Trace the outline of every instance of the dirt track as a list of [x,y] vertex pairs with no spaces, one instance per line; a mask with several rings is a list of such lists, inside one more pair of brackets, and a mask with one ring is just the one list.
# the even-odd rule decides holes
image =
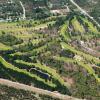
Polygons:
[[0,84],[4,85],[18,89],[20,89],[32,92],[45,95],[51,96],[55,98],[58,98],[62,100],[79,100],[81,99],[74,98],[67,95],[63,95],[58,93],[52,92],[51,92],[47,90],[40,89],[32,86],[25,85],[20,83],[14,82],[8,80],[2,79],[0,77]]

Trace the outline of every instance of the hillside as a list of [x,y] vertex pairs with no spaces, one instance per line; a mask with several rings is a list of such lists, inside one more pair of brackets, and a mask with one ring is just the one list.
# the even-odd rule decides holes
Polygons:
[[[37,89],[41,89],[43,91],[48,91],[51,93],[62,95],[74,98],[72,100],[76,98],[82,99],[93,100],[99,100],[100,98],[99,87],[100,89],[100,30],[99,23],[80,7],[82,2],[76,2],[81,4],[79,6],[73,2],[73,0],[68,1],[64,0],[48,0],[48,2],[44,0],[41,1],[37,0],[26,0],[16,1],[14,0],[9,3],[5,0],[6,1],[1,1],[1,5],[5,4],[4,8],[6,8],[7,12],[3,12],[4,16],[10,14],[9,16],[12,16],[11,20],[7,21],[6,16],[0,23],[0,76],[1,80],[4,79],[8,82],[8,79],[11,83],[9,88],[9,84],[0,85],[0,89],[2,93],[0,96],[0,100],[6,100],[3,98],[7,98],[7,96],[10,95],[9,100],[12,98],[17,98],[13,100],[18,100],[23,99],[24,96],[28,95],[29,100],[57,100],[52,96],[47,94],[45,98],[45,92],[42,96],[37,93],[33,93],[33,91],[24,91],[26,90],[21,88],[19,89],[15,89],[14,84],[20,84],[27,87],[32,87]],[[14,91],[15,90],[14,94],[12,96],[11,91]],[[7,89],[6,93],[7,95],[5,95],[5,89]],[[50,16],[44,16],[48,15],[49,12]],[[13,6],[16,9],[12,9]],[[14,12],[16,14],[13,16]],[[18,97],[15,95],[18,94]],[[10,11],[10,13],[6,13]]]
[[75,0],[76,2],[77,3],[83,8],[87,11],[88,11],[88,14],[89,12],[91,16],[93,16],[100,24],[100,8],[99,4],[100,6],[100,1],[98,0]]
[[[80,15],[70,14],[69,16],[65,17],[59,17],[55,19],[49,20],[44,21],[40,24],[41,21],[35,22],[34,21],[30,23],[30,21],[13,23],[1,23],[0,26],[1,27],[0,44],[2,48],[0,48],[0,56],[1,54],[0,61],[1,69],[0,76],[3,78],[23,83],[28,85],[32,85],[34,86],[52,91],[58,91],[61,93],[71,95],[78,97],[82,96],[86,97],[85,93],[85,89],[88,89],[95,92],[94,96],[98,94],[98,90],[95,90],[97,86],[98,82],[100,82],[99,73],[99,65],[100,61],[98,58],[98,56],[96,52],[100,53],[96,49],[99,45],[98,43],[99,39],[99,35],[100,33],[97,27],[94,27],[94,24],[86,18]],[[83,81],[84,90],[80,90],[80,82],[81,82]],[[88,82],[94,82],[95,79],[95,84],[93,83],[93,87],[89,86]],[[74,93],[74,89],[79,89],[79,93],[75,92]],[[91,93],[92,92],[89,92],[90,94],[87,95],[91,95]],[[95,44],[92,43],[94,40]],[[91,44],[93,48],[89,48],[91,47]],[[81,79],[78,77],[82,77]],[[76,94],[80,94],[79,96]]]
[[[55,15],[56,14],[52,13],[53,11],[58,10],[59,10],[59,11],[60,12],[56,11],[61,14],[60,10],[64,10],[63,12],[66,13],[65,8],[67,7],[64,7],[67,1],[65,0],[16,0],[18,1],[14,0],[7,0],[3,1],[1,0],[0,5],[0,14],[1,12],[0,17],[1,21],[5,19],[7,21],[11,21],[11,20],[15,21],[23,19],[25,19],[25,17],[28,19],[38,19],[53,16],[51,15]],[[24,18],[22,17],[25,16]]]

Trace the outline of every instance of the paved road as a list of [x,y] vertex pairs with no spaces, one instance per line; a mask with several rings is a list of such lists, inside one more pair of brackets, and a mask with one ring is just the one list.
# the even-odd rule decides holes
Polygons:
[[47,90],[40,89],[32,86],[30,86],[16,82],[8,81],[10,80],[2,79],[0,77],[0,84],[4,85],[18,89],[22,89],[27,91],[34,92],[40,94],[51,96],[55,98],[58,98],[62,100],[82,100],[80,99],[74,98],[67,95],[63,95],[59,93],[51,92]]

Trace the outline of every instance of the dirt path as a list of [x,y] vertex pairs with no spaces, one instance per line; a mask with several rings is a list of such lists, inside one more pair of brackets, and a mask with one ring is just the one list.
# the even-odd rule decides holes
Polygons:
[[95,23],[96,23],[96,24],[100,29],[100,24],[91,16],[83,9],[75,2],[73,1],[75,0],[70,0],[70,2],[78,8],[83,14],[87,16]]
[[26,18],[26,13],[25,8],[22,2],[20,1],[19,1],[21,6],[23,10],[23,20],[27,19]]
[[47,91],[49,90],[45,90],[37,88],[36,88],[32,86],[25,85],[20,83],[14,82],[4,79],[1,79],[0,77],[0,84],[4,85],[18,89],[26,90],[27,91],[34,92],[40,94],[52,96],[52,97],[61,99],[62,100],[79,100],[79,99],[71,97],[67,95],[63,95],[58,93]]

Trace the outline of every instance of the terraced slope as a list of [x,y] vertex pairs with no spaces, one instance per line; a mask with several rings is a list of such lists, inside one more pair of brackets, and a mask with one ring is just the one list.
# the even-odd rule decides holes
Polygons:
[[[99,69],[100,65],[100,60],[98,56],[91,54],[91,50],[95,50],[99,55],[100,51],[95,49],[99,46],[98,41],[99,41],[100,33],[99,29],[95,25],[91,20],[84,16],[79,14],[72,13],[67,16],[68,17],[64,16],[52,17],[45,19],[33,21],[34,20],[27,21],[23,21],[8,23],[0,23],[0,43],[1,47],[0,48],[0,78],[8,79],[12,81],[21,83],[39,88],[45,89],[51,91],[56,91],[62,94],[65,94],[73,96],[79,98],[84,99],[84,98],[93,100],[94,99],[100,100],[99,99],[99,93],[100,73]],[[90,53],[88,53],[83,47],[85,43]],[[95,44],[92,43],[95,42]],[[92,85],[89,84],[91,83]]]

